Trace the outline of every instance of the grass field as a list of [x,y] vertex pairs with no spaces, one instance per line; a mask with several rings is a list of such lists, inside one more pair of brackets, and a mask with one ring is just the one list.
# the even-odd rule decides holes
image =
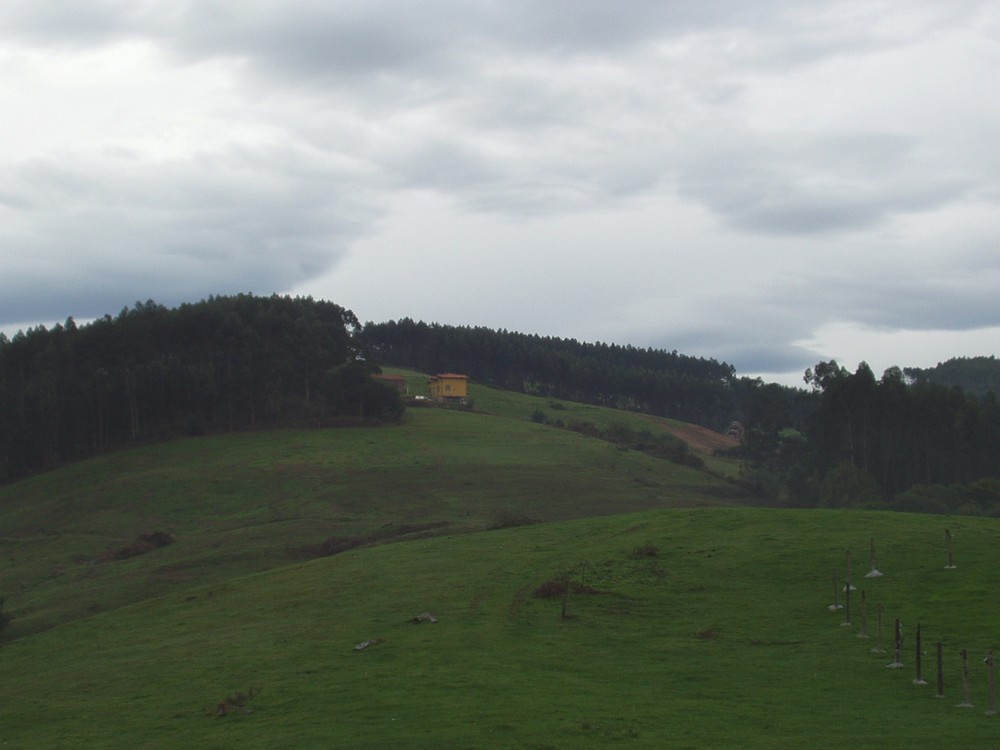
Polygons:
[[[996,520],[880,513],[749,508],[728,484],[705,474],[528,420],[533,404],[489,392],[476,403],[488,415],[415,408],[401,427],[261,433],[201,438],[116,453],[0,490],[0,589],[13,620],[0,653],[0,748],[552,748],[611,747],[690,748],[991,748],[1000,746],[1000,725],[987,711],[985,655],[1000,643]],[[830,609],[835,569],[843,578],[846,550],[854,552],[854,583],[867,594],[869,640],[859,639],[858,591],[851,625]],[[131,559],[98,564],[97,556],[155,528],[170,532],[176,543]],[[891,653],[874,654],[876,606],[884,607],[883,641],[888,649],[893,618],[904,623],[903,669],[888,670]],[[374,543],[312,560],[306,551],[331,535],[356,536]],[[913,631],[923,625],[926,686],[914,686]],[[970,651],[973,708],[960,708],[962,648]],[[935,698],[934,642],[944,642],[946,698]],[[562,598],[534,595],[564,579],[573,583],[564,619]],[[870,538],[876,539],[882,578],[865,579]],[[545,523],[488,531],[497,519],[528,516]],[[945,570],[944,528],[954,532],[957,569]],[[255,697],[219,717],[217,704],[253,691]],[[411,623],[422,612],[434,613],[437,623]]]
[[[746,500],[738,488],[707,474],[571,432],[530,422],[533,399],[480,387],[472,391],[483,413],[412,408],[400,426],[242,433],[184,440],[113,453],[0,489],[0,592],[14,620],[8,632],[13,638],[175,590],[268,569],[313,556],[312,550],[328,539],[380,542],[437,534],[474,531],[520,519],[547,521],[665,507],[730,504]],[[178,542],[158,552],[107,566],[94,560],[154,530],[172,534]],[[615,419],[641,419],[607,409],[567,404],[564,412],[605,426]]]
[[[552,747],[632,746],[637,747],[995,747],[1000,725],[986,715],[984,655],[996,642],[996,521],[953,520],[959,567],[944,571],[942,518],[866,513],[749,509],[698,509],[657,511],[431,539],[363,549],[167,596],[92,617],[8,644],[0,654],[0,747]],[[878,535],[883,579],[856,581],[890,618],[902,617],[908,637],[902,670],[886,670],[891,655],[869,653],[876,639],[859,640],[860,620],[845,628],[843,613],[830,612],[832,568],[843,565],[845,548],[866,552],[870,533]],[[933,658],[925,661],[931,687],[913,686],[912,629],[920,621],[929,655],[936,639],[946,642],[946,698],[934,699]],[[595,592],[570,595],[568,620],[561,618],[561,600],[533,596],[535,589],[566,571]],[[974,709],[960,709],[960,648],[973,653]],[[260,688],[245,712],[216,717],[215,705],[228,695]],[[412,624],[411,616],[431,611],[438,623]],[[371,638],[383,640],[361,652],[353,646]]]

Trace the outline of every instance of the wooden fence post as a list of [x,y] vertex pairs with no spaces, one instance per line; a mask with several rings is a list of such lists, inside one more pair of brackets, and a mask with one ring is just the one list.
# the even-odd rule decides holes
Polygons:
[[943,643],[939,640],[936,644],[937,678],[937,692],[935,697],[940,698],[944,697],[943,657]]
[[834,568],[833,575],[834,604],[829,605],[828,609],[831,611],[835,611],[841,609],[842,607],[839,603],[839,585],[837,572]]
[[883,574],[878,570],[877,565],[876,547],[874,537],[870,538],[870,547],[871,569],[869,573],[864,577],[871,578],[881,577]]
[[878,654],[885,652],[883,634],[883,617],[884,607],[882,603],[878,603],[876,608],[877,618],[877,641],[875,646],[871,649],[871,653]]
[[886,666],[886,668],[893,669],[898,669],[905,666],[901,661],[901,650],[903,642],[903,634],[900,620],[897,616],[895,620],[894,643],[893,641],[894,651],[894,661]]
[[845,591],[845,621],[840,625],[847,627],[851,626],[851,588],[849,583]]
[[913,681],[913,685],[928,685],[927,681],[923,679],[922,673],[921,632],[921,627],[918,622],[915,632],[915,655],[916,675]]
[[867,631],[867,604],[866,593],[863,589],[861,592],[860,612],[861,620],[861,626],[860,631],[857,636],[859,638],[866,639],[870,638]]
[[960,653],[962,660],[963,692],[963,703],[957,705],[958,707],[971,708],[973,707],[970,696],[970,680],[968,660],[968,654],[966,649],[962,649]]
[[993,651],[989,650],[987,657],[984,661],[987,665],[988,685],[988,706],[987,715],[994,715],[997,713],[996,708],[996,693],[994,660]]

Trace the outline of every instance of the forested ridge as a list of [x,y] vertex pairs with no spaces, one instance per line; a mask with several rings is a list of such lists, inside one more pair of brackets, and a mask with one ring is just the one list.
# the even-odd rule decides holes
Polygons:
[[[283,296],[236,295],[168,308],[149,301],[78,327],[72,319],[50,329],[37,327],[8,338],[0,334],[0,484],[125,444],[216,431],[398,419],[404,408],[395,390],[369,377],[382,363],[431,373],[457,370],[480,384],[547,397],[602,405],[674,418],[721,430],[739,420],[744,442],[730,454],[741,462],[743,475],[773,499],[796,505],[874,507],[940,512],[1000,513],[1000,406],[989,384],[998,363],[991,357],[954,360],[927,371],[891,368],[878,380],[864,362],[853,373],[834,362],[822,362],[805,372],[806,389],[795,389],[738,376],[729,364],[666,351],[494,330],[401,320],[361,325],[352,312],[330,302]],[[969,390],[939,382],[947,377],[969,385]]]
[[797,505],[886,507],[915,510],[1000,513],[1000,434],[1000,409],[992,392],[980,386],[965,390],[946,381],[985,384],[998,363],[992,358],[956,359],[927,372],[891,367],[878,381],[865,362],[853,374],[835,362],[821,362],[803,375],[807,389],[795,389],[738,376],[727,363],[664,351],[471,327],[432,324],[405,319],[383,323],[367,323],[361,333],[366,346],[381,362],[431,372],[455,369],[489,385],[516,391],[645,412],[687,421],[723,431],[734,420],[745,428],[743,445],[730,455],[742,460],[747,478],[769,489],[770,494]]
[[121,445],[213,431],[246,429],[343,417],[377,418],[399,416],[399,394],[371,379],[356,336],[359,324],[352,312],[332,303],[298,297],[220,296],[170,309],[150,301],[79,326],[71,319],[52,328],[36,327],[8,339],[0,333],[0,483]]
[[1000,393],[1000,361],[994,356],[980,356],[976,357],[956,357],[940,363],[931,368],[904,367],[903,374],[911,381],[918,383],[924,382],[948,386],[957,386],[968,392],[981,397],[990,392],[996,394]]
[[405,319],[365,325],[361,336],[369,351],[381,362],[427,372],[458,371],[494,387],[532,394],[643,412],[698,424],[722,431],[735,419],[753,419],[753,413],[765,408],[781,412],[774,417],[786,424],[796,421],[804,410],[795,407],[801,393],[774,384],[766,386],[758,380],[737,377],[733,367],[727,363],[661,350],[606,343],[583,343],[575,340],[475,327],[432,324]]

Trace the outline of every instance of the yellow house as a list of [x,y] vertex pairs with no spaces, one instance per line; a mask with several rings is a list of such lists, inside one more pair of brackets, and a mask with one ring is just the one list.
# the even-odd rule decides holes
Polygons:
[[443,373],[432,376],[429,385],[429,395],[433,400],[444,401],[464,401],[468,394],[468,378],[465,374]]

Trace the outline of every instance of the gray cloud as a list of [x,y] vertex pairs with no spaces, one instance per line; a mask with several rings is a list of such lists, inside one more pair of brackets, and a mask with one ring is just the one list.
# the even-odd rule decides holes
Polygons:
[[821,358],[817,353],[803,346],[790,343],[786,339],[761,328],[742,327],[738,330],[731,331],[731,335],[718,335],[717,331],[706,327],[698,330],[671,333],[653,341],[655,347],[723,361],[733,366],[740,374],[760,372],[776,373],[785,372],[801,372],[817,363]]
[[187,4],[167,40],[172,47],[183,54],[197,58],[231,56],[248,61],[256,72],[269,76],[282,74],[293,81],[313,80],[327,82],[338,77],[416,71],[433,65],[457,38],[451,19],[456,4],[449,2],[405,4],[373,0],[369,2],[327,3],[299,3],[291,10],[286,3],[273,2],[259,3],[218,2]]
[[1000,309],[996,302],[996,290],[1000,281],[1000,270],[994,269],[991,273],[974,275],[950,274],[942,268],[942,276],[926,278],[912,276],[901,269],[893,279],[833,276],[801,283],[799,298],[803,304],[826,310],[837,310],[839,319],[895,329],[941,329],[961,331],[1000,326]]
[[826,3],[813,14],[805,14],[790,0],[748,3],[731,0],[708,4],[694,0],[636,0],[623,6],[598,0],[556,0],[540,3],[523,0],[425,0],[342,0],[334,4],[313,0],[210,0],[136,3],[125,0],[19,0],[0,11],[0,26],[12,36],[43,44],[95,45],[128,38],[150,39],[191,58],[234,56],[271,75],[280,71],[296,79],[327,79],[333,75],[397,72],[409,77],[427,70],[441,74],[446,63],[457,74],[480,57],[529,54],[551,59],[618,55],[651,43],[722,30],[756,33],[767,41],[759,56],[742,57],[740,62],[767,65],[811,62],[819,58],[899,43],[894,28],[905,27],[907,40],[915,33],[934,33],[975,12],[981,2],[899,3],[896,24],[886,24],[884,9],[859,7],[848,0]]
[[742,141],[730,131],[717,137],[718,149],[703,143],[693,160],[684,165],[679,182],[683,194],[701,203],[738,228],[781,234],[803,234],[852,231],[873,227],[897,214],[934,208],[958,198],[970,188],[970,180],[959,175],[927,170],[917,154],[916,142],[909,135],[874,132],[815,137],[794,136],[761,138],[745,134]]
[[49,317],[59,310],[82,317],[107,312],[104,300],[156,299],[167,303],[224,291],[268,292],[293,285],[329,269],[346,250],[348,242],[367,230],[375,214],[341,183],[333,196],[327,183],[337,176],[303,162],[302,153],[243,153],[236,151],[177,163],[148,164],[121,157],[90,161],[66,157],[57,161],[35,161],[7,168],[2,175],[10,205],[16,206],[0,231],[0,246],[17,250],[7,265],[7,278],[15,281],[0,300],[0,318],[7,321]]
[[[574,336],[661,346],[726,359],[742,369],[769,371],[813,365],[818,355],[796,343],[830,320],[889,327],[966,329],[1000,324],[990,305],[995,207],[1000,198],[1000,150],[993,138],[1000,115],[988,91],[1000,14],[987,2],[794,3],[788,0],[755,3],[642,0],[618,5],[593,0],[342,0],[31,1],[0,6],[0,52],[17,64],[0,82],[19,92],[37,128],[0,138],[0,249],[6,266],[0,321],[97,315],[140,298],[171,302],[224,292],[305,289],[351,305],[369,319],[410,300],[468,323],[474,310],[488,311],[493,325],[525,328],[588,321]],[[405,196],[435,195],[438,224],[410,215],[393,248],[368,243]],[[443,241],[460,243],[465,265],[459,279],[443,279],[421,260]],[[367,282],[404,265],[410,275],[390,287]],[[436,301],[412,292],[425,274],[434,279]],[[125,47],[137,72],[113,64]],[[70,95],[83,81],[96,99]],[[351,284],[339,282],[345,261],[352,263]],[[466,222],[482,228],[480,233],[449,230]],[[78,132],[47,121],[85,122]]]
[[99,44],[126,35],[137,26],[135,15],[141,15],[134,3],[118,0],[83,0],[73,3],[53,2],[49,0],[13,0],[0,11],[0,28],[11,38],[20,39],[36,43],[77,47]]

